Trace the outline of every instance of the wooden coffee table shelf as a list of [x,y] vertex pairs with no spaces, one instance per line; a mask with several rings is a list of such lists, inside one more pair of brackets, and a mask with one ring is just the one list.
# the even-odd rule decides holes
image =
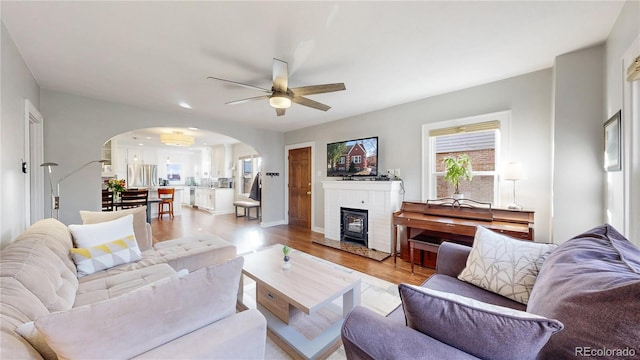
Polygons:
[[[282,245],[274,245],[263,250],[244,255],[245,260],[243,273],[256,282],[256,306],[267,318],[269,336],[295,358],[314,359],[326,357],[340,345],[340,329],[344,318],[355,306],[360,304],[360,279],[313,256],[294,250],[290,253],[291,269],[282,269]],[[292,318],[313,323],[315,318],[320,318],[325,322],[331,322],[322,325],[318,333],[311,338],[309,334],[301,333],[300,328],[289,324]],[[239,296],[239,307],[246,307],[245,303],[242,292]],[[334,301],[342,296],[342,306],[335,305]]]

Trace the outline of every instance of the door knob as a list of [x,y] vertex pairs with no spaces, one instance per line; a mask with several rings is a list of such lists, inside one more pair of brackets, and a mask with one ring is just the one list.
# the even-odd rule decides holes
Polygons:
[[307,194],[310,195],[311,195],[311,191],[307,191]]

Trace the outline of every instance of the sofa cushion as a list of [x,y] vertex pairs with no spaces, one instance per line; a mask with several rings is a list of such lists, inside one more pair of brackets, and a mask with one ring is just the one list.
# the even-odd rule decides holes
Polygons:
[[133,215],[133,226],[135,235],[139,248],[143,251],[150,249],[152,245],[152,241],[146,221],[146,206],[136,207],[136,208],[105,212],[84,211],[80,211],[80,214],[83,224],[95,224],[115,220],[130,214]]
[[558,246],[554,244],[545,244],[519,240],[492,231],[478,225],[471,251],[467,260],[465,267],[458,277],[461,280],[501,295],[524,304],[527,304],[532,289],[539,271],[544,261],[551,251]]
[[466,297],[411,285],[400,284],[399,289],[406,320],[408,326],[436,339],[480,358],[503,359],[534,359],[551,335],[562,329],[562,324],[558,321],[516,310],[485,303]]
[[74,261],[76,263],[79,277],[87,275],[119,265],[139,260],[141,259],[141,254],[133,235],[131,235],[125,238],[119,239],[99,245],[83,248],[73,248],[70,250]]
[[45,243],[50,239],[44,235],[41,237],[36,236],[30,237],[22,237],[0,251],[0,276],[14,279],[21,284],[30,292],[36,296],[49,312],[69,309],[73,304],[78,286],[77,274],[69,269],[66,262],[71,261],[66,254],[65,261]]
[[74,305],[74,307],[77,307],[110,299],[116,297],[157,281],[175,275],[176,271],[167,264],[157,264],[135,270],[128,271],[107,276],[88,280],[80,283]]
[[243,262],[244,258],[236,258],[222,264],[214,265],[181,277],[176,276],[167,281],[163,280],[112,299],[51,314],[37,319],[35,323],[37,329],[43,333],[49,346],[57,353],[60,359],[70,359],[131,358],[218,320],[234,314]]
[[220,263],[233,258],[237,256],[237,247],[232,243],[227,241],[216,235],[202,232],[193,234],[177,239],[159,242],[154,245],[155,255],[148,257],[144,257],[146,261],[166,262],[176,270],[186,269],[192,272],[210,265]]
[[33,346],[37,350],[44,360],[57,360],[57,356],[55,352],[49,347],[43,335],[36,329],[33,320],[17,327],[15,331],[19,334]]
[[[557,359],[575,359],[578,353],[584,355],[586,351],[625,350],[633,349],[637,356],[640,352],[640,327],[638,326],[640,310],[640,250],[609,225],[602,225],[577,236],[561,244],[548,258],[542,268],[532,292],[527,311],[544,316],[556,318],[564,323],[565,330],[551,338],[541,352],[542,358]],[[611,353],[603,357],[615,357],[615,353]]]

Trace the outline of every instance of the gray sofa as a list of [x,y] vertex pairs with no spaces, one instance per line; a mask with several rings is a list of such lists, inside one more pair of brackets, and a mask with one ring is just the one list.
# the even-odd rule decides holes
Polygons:
[[[34,224],[0,252],[0,359],[102,358],[260,358],[264,356],[266,336],[266,320],[257,310],[250,310],[236,313],[236,303],[243,258],[237,257],[234,245],[214,235],[205,235],[167,241],[151,246],[150,228],[145,220],[135,231],[142,254],[142,260],[120,265],[79,278],[69,250],[73,247],[71,232],[67,226],[54,219],[45,219]],[[143,210],[136,210],[136,217],[145,216]]]
[[[422,284],[424,288],[460,295],[487,303],[524,311],[560,321],[565,328],[552,335],[538,353],[514,355],[510,358],[571,359],[578,357],[605,358],[634,358],[640,356],[640,250],[609,225],[603,225],[568,240],[555,249],[544,262],[536,279],[527,306],[457,279],[465,265],[471,248],[448,242],[442,244],[438,253],[436,273]],[[454,335],[447,344],[406,325],[409,317],[405,316],[405,310],[401,305],[385,317],[376,314],[363,307],[358,307],[351,312],[343,324],[342,338],[348,359],[474,359],[479,358],[460,349],[474,340],[475,336],[465,336],[466,327],[477,326],[479,336],[486,324],[474,324],[477,320],[473,318],[466,324],[441,331]],[[506,330],[486,343],[473,346],[482,347],[497,346],[517,354],[519,349],[510,346],[514,335]],[[435,315],[446,324],[449,312]],[[433,309],[426,307],[420,311],[428,312]],[[427,329],[432,324],[420,324]]]

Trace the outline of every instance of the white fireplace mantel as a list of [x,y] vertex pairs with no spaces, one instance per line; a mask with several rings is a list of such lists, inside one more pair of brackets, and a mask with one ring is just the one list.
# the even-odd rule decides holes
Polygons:
[[368,248],[380,251],[392,253],[392,214],[400,209],[402,201],[401,196],[401,181],[396,181],[322,181],[324,192],[324,230],[326,239],[340,240],[340,207],[368,210]]

